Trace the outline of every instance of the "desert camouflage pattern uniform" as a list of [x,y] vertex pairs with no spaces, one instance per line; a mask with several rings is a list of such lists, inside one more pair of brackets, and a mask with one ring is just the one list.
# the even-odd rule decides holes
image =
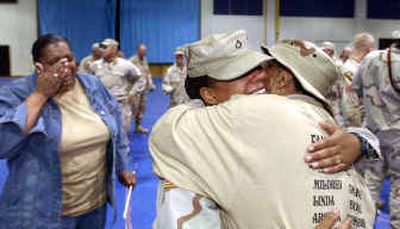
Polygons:
[[98,77],[101,81],[110,91],[119,103],[122,114],[124,128],[128,134],[131,123],[132,116],[130,103],[129,105],[128,100],[128,95],[130,90],[130,86],[141,78],[141,73],[139,69],[129,62],[121,58],[116,58],[113,62],[109,63],[101,59],[94,62],[90,67],[90,72]]
[[136,125],[140,126],[144,116],[147,100],[147,92],[155,88],[150,70],[148,63],[146,59],[141,60],[136,54],[129,61],[137,67],[142,73],[141,77],[138,81],[133,84],[132,89],[130,93],[133,98],[131,106],[132,113],[135,119]]
[[158,188],[157,215],[153,225],[153,229],[195,229],[199,228],[216,229],[220,229],[221,227],[220,209],[215,202],[205,197],[185,189],[179,188],[172,184],[171,182],[160,180]]
[[[158,188],[157,209],[157,215],[152,229],[195,229],[199,228],[216,229],[221,229],[221,208],[212,200],[188,190],[178,187],[171,182],[160,179]],[[365,156],[355,164],[358,169],[359,165],[364,170],[364,164],[372,158],[381,158],[378,139],[369,130],[362,128],[353,127],[345,129],[346,131],[360,136],[366,140],[371,147],[371,155],[368,155],[367,152],[362,152]],[[197,108],[204,108],[205,104],[198,100],[191,100],[188,104]]]
[[93,60],[93,56],[92,55],[88,55],[90,56],[87,56],[81,60],[81,62],[79,66],[79,71],[82,72],[86,73],[90,73],[90,65],[96,60]]
[[367,183],[375,200],[379,201],[379,192],[385,176],[389,177],[392,183],[390,197],[391,224],[391,228],[400,228],[400,91],[394,88],[400,89],[400,50],[395,48],[391,48],[391,65],[392,77],[389,77],[388,56],[388,50],[382,51],[375,51],[369,54],[362,63],[358,72],[355,76],[353,82],[353,88],[362,99],[365,107],[365,126],[378,136],[380,141],[382,153],[384,158],[383,162],[377,162],[369,165],[369,169],[366,172]]
[[185,81],[187,74],[187,70],[186,66],[183,66],[183,69],[180,68],[175,64],[169,68],[166,75],[164,76],[162,85],[162,89],[165,94],[170,95],[170,102],[169,107],[171,108],[186,102],[190,100],[186,92],[185,87]]
[[[330,103],[334,117],[338,125],[344,127],[345,123],[343,115],[343,102],[342,104],[343,98],[342,93],[344,86],[344,79],[342,75],[339,75],[336,81],[330,89],[327,95],[327,99]],[[337,61],[337,66],[340,71],[338,72],[343,72],[343,64],[338,62]]]
[[362,100],[360,100],[356,93],[352,88],[352,84],[353,78],[359,68],[360,64],[355,60],[350,58],[345,63],[342,68],[342,79],[343,77],[341,92],[342,92],[342,96],[340,104],[341,109],[342,109],[344,125],[347,126],[354,126],[358,127],[362,126],[363,120],[363,111],[364,109],[363,105]]

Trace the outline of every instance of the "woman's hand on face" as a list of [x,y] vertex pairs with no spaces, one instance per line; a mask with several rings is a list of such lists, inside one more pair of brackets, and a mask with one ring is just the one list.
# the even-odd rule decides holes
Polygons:
[[135,186],[137,182],[135,174],[129,171],[125,171],[119,174],[119,179],[122,184],[127,187],[134,186]]
[[48,98],[55,96],[59,91],[63,83],[64,76],[68,71],[68,62],[66,58],[64,58],[59,61],[51,66],[45,67],[40,63],[36,63],[35,65],[37,69],[38,75],[37,79],[36,92]]
[[[340,213],[338,212],[334,212],[336,213],[327,213],[324,217],[323,221],[314,228],[316,229],[333,229],[335,224],[338,220],[340,217]],[[349,217],[344,221],[342,222],[338,229],[351,229],[352,227],[352,221],[350,217]]]
[[342,171],[346,169],[350,166],[360,157],[361,153],[361,144],[359,140],[355,135],[351,134],[340,128],[336,125],[332,123],[326,122],[319,123],[320,127],[326,131],[329,137],[325,139],[312,144],[308,147],[308,151],[305,156],[305,161],[311,168],[320,170],[325,173],[330,174]]

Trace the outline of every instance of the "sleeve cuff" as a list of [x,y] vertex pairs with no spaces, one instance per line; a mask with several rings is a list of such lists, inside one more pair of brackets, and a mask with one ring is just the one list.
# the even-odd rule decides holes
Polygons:
[[116,169],[117,175],[118,175],[123,172],[126,171],[132,171],[128,168],[130,168],[129,163],[129,161],[128,163],[126,159],[124,163],[124,161],[119,161],[121,162],[117,163]]
[[[26,126],[27,112],[27,107],[26,102],[24,102],[16,107],[15,110],[14,114],[11,119],[10,122],[15,123],[20,129],[22,131],[22,133]],[[35,125],[30,131],[28,134],[37,133],[43,133],[43,134],[47,135],[45,128],[43,117],[39,117]]]
[[130,166],[130,151],[129,147],[123,147],[119,149],[119,152],[117,152],[117,158],[116,169],[117,175],[125,171],[131,171]]
[[382,160],[382,154],[381,156],[379,141],[375,135],[373,134],[368,130],[364,128],[357,128],[351,127],[346,129],[348,132],[353,134],[358,137],[361,143],[362,149],[362,155],[369,159],[377,159]]

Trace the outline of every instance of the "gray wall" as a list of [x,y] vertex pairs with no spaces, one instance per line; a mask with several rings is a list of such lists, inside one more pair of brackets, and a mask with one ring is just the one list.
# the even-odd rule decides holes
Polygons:
[[[303,39],[319,43],[327,40],[335,43],[339,52],[344,46],[350,45],[355,34],[359,32],[369,32],[376,37],[376,45],[379,38],[391,38],[392,31],[396,29],[400,29],[400,20],[374,20],[366,18],[366,0],[356,0],[355,14],[355,18],[327,18],[305,17],[280,17],[280,39],[289,38]],[[202,0],[202,14],[201,25],[203,37],[215,32],[222,32],[231,31],[237,29],[247,29],[251,47],[257,48],[259,43],[264,42],[270,45],[275,42],[275,0],[267,0],[266,17],[262,16],[229,16],[213,15],[213,0]]]
[[0,45],[10,45],[11,65],[11,75],[25,75],[29,73],[33,70],[30,52],[31,45],[37,37],[37,28],[36,5],[36,0],[18,0],[18,4],[0,4]]
[[[357,32],[366,31],[370,32],[377,38],[390,38],[393,30],[400,29],[400,20],[374,20],[366,19],[366,0],[356,0],[355,18],[321,18],[299,17],[281,17],[280,24],[280,38],[293,38],[304,39],[319,43],[325,40],[333,41],[337,46],[338,50],[350,43],[353,37]],[[0,4],[0,44],[10,45],[11,49],[11,67],[12,75],[25,75],[31,72],[33,68],[31,63],[30,48],[37,35],[36,0],[18,0],[18,4]],[[275,0],[267,0],[266,17],[262,16],[235,16],[213,15],[213,0],[201,0],[201,34],[203,38],[211,33],[232,31],[240,29],[247,29],[251,48],[257,49],[260,43],[274,44],[275,40]]]

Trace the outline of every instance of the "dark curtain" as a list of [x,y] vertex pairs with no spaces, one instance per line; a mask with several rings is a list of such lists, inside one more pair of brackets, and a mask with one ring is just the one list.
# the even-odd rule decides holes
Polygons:
[[39,25],[39,32],[41,35],[49,33],[55,33],[65,36],[70,42],[77,60],[81,60],[85,56],[91,54],[91,47],[94,42],[101,41],[106,38],[115,38],[115,27],[116,9],[115,11],[116,0],[39,0],[38,3]]
[[171,63],[174,61],[173,54],[175,48],[200,39],[200,0],[153,0],[149,1],[137,0],[121,0],[121,47],[128,58],[135,53],[136,46],[140,43],[146,44],[148,49],[148,59],[150,63]]

